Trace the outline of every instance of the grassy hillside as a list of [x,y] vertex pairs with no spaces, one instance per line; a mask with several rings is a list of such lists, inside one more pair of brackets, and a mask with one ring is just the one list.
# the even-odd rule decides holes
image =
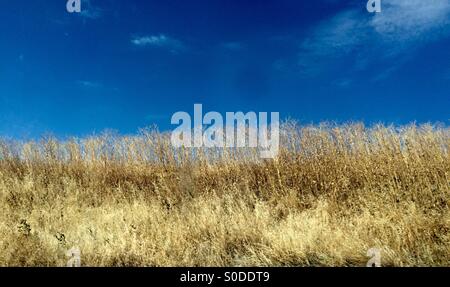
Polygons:
[[282,126],[280,155],[274,160],[259,160],[257,150],[242,149],[234,150],[204,149],[175,150],[170,147],[169,135],[145,129],[136,137],[123,137],[108,133],[89,138],[58,141],[50,137],[37,142],[0,141],[0,266],[64,266],[67,261],[65,252],[73,246],[80,247],[82,265],[98,266],[365,266],[368,259],[366,252],[371,246],[382,249],[382,266],[448,266],[450,261],[450,128],[442,126],[365,127],[361,124],[304,126],[288,123]]

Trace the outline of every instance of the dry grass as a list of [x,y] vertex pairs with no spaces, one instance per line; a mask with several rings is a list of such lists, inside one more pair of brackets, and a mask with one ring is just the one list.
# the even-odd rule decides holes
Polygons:
[[20,143],[2,139],[0,146],[0,266],[65,266],[65,251],[74,246],[80,247],[83,265],[98,266],[364,266],[367,261],[366,250],[375,246],[382,249],[382,264],[386,266],[450,266],[450,129],[444,126],[365,127],[361,124],[308,126],[300,127],[292,123],[285,123],[282,132],[282,148],[278,159],[260,161],[255,150],[173,150],[169,145],[168,136],[148,129],[135,137],[119,137],[109,133],[81,140],[57,141],[50,137],[38,142]]

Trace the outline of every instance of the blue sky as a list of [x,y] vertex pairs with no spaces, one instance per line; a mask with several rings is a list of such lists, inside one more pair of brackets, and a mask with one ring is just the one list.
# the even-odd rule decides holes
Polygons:
[[210,0],[167,0],[163,1],[119,0],[97,0],[83,1],[81,14],[66,13],[66,0],[51,1],[41,0],[29,1],[19,0],[3,3],[0,13],[0,136],[35,137],[47,132],[62,136],[81,136],[100,132],[108,127],[123,133],[134,133],[140,128],[156,123],[163,130],[175,128],[169,124],[172,114],[178,111],[193,113],[194,103],[203,103],[205,111],[233,111],[280,112],[280,118],[294,118],[303,123],[326,121],[349,121],[380,122],[400,124],[412,122],[448,122],[450,118],[450,0],[382,0],[382,12],[376,15],[366,12],[366,0],[339,1],[335,0],[262,0],[258,1]]

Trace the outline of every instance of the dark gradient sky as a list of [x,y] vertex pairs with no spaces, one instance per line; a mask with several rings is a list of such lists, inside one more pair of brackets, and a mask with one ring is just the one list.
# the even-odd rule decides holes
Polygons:
[[171,128],[170,117],[177,111],[193,112],[193,103],[203,103],[205,111],[279,111],[281,118],[294,118],[303,123],[324,121],[355,121],[395,123],[439,121],[448,124],[450,107],[450,0],[382,0],[383,11],[376,15],[366,12],[366,0],[341,1],[325,0],[234,1],[230,0],[166,0],[162,1],[120,0],[92,0],[83,2],[81,15],[66,13],[65,0],[1,1],[0,18],[0,136],[35,137],[50,131],[59,136],[85,135],[111,128],[123,133],[135,133],[139,128],[155,123],[163,130]]

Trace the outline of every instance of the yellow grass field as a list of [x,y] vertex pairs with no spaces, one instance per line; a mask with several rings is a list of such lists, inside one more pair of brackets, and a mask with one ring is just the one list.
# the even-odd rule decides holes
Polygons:
[[366,127],[360,124],[300,126],[290,121],[282,125],[280,154],[275,160],[260,160],[256,150],[183,149],[175,150],[170,146],[170,134],[159,133],[154,129],[142,130],[139,135],[127,137],[106,133],[88,138],[58,141],[50,136],[35,142],[18,142],[4,139],[0,142],[0,266],[66,266],[66,251],[73,247],[81,249],[81,266],[366,266],[367,250],[372,247],[380,248],[382,266],[450,266],[450,130],[447,126],[422,125]]

